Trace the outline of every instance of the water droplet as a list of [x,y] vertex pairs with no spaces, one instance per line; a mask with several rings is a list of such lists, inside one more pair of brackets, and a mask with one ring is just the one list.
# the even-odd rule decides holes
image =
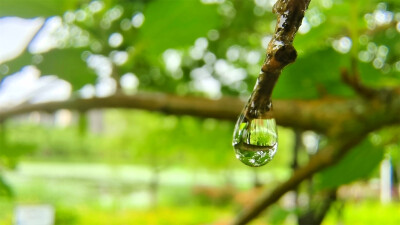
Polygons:
[[271,118],[257,118],[249,120],[242,113],[239,118],[236,124],[233,139],[233,146],[236,154],[236,158],[245,164],[249,166],[256,167],[262,166],[271,161],[276,152],[278,143],[277,142],[277,129],[275,119]]

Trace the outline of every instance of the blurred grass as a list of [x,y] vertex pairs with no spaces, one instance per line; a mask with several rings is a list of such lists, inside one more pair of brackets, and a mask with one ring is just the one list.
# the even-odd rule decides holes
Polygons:
[[[173,225],[178,224],[209,224],[215,221],[229,221],[232,217],[228,209],[224,209],[209,207],[202,207],[197,207],[182,208],[174,207],[167,207],[149,211],[133,210],[123,210],[119,211],[101,210],[90,208],[84,208],[80,207],[72,209],[70,208],[57,208],[56,211],[57,214],[56,219],[56,225],[104,225],[111,224],[115,225],[138,224],[169,224]],[[12,219],[9,214],[5,219],[0,219],[0,224],[5,225],[12,224]]]
[[[146,167],[127,165],[114,165],[87,163],[66,163],[20,162],[16,170],[6,172],[5,177],[15,190],[15,199],[0,199],[0,224],[11,224],[13,210],[16,205],[47,204],[53,205],[56,209],[57,224],[127,224],[155,224],[206,224],[210,222],[233,217],[235,211],[242,207],[234,199],[234,193],[249,190],[253,184],[253,170],[232,170],[232,181],[235,186],[232,190],[226,186],[225,171],[191,170],[180,168],[168,168],[159,175],[159,188],[157,194],[157,205],[153,208],[152,195],[150,188],[151,184],[152,172],[150,168]],[[259,176],[271,181],[284,179],[289,175],[282,170],[260,172]],[[226,190],[228,190],[227,195],[222,195]]]
[[[400,203],[396,202],[388,204],[382,204],[378,201],[364,200],[365,201],[351,202],[346,202],[346,204],[341,215],[337,215],[337,211],[331,210],[330,212],[324,220],[322,224],[325,225],[343,224],[360,225],[396,225],[400,224]],[[338,202],[340,203],[335,203],[336,206],[342,203]]]

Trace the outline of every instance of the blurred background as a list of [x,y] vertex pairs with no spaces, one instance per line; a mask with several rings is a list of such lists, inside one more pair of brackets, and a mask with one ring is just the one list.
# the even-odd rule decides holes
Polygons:
[[[227,224],[245,207],[256,200],[263,192],[288,179],[297,165],[302,165],[326,143],[326,138],[314,131],[279,127],[279,150],[273,161],[262,168],[250,168],[236,160],[231,144],[234,121],[154,112],[150,107],[146,110],[102,108],[100,104],[80,110],[69,110],[75,100],[139,94],[163,101],[165,94],[190,98],[222,99],[225,95],[246,100],[252,91],[276,24],[276,17],[271,11],[275,0],[94,0],[0,0],[0,224],[95,224]],[[312,0],[294,43],[299,56],[296,62],[285,69],[274,91],[273,100],[337,98],[357,98],[357,94],[340,79],[340,70],[349,66],[356,59],[363,84],[376,88],[400,86],[400,3],[396,0],[378,1]],[[313,176],[295,190],[287,193],[251,224],[296,224],[328,200],[330,206],[323,214],[323,224],[400,224],[399,181],[400,166],[399,155],[399,125],[372,132],[338,164]],[[44,103],[61,102],[50,110]],[[43,104],[31,111],[28,106],[39,104]],[[326,199],[327,190],[336,197]]]

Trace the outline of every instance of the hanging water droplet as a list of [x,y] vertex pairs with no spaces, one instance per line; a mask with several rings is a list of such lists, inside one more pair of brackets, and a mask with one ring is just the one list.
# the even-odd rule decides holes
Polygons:
[[257,118],[249,120],[242,113],[239,118],[236,124],[233,139],[233,145],[236,154],[236,158],[245,164],[249,166],[256,167],[262,166],[271,161],[276,152],[278,143],[277,142],[277,129],[275,119],[271,118]]

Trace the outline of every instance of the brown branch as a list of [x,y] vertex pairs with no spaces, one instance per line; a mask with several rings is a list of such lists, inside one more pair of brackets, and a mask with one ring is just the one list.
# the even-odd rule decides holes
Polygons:
[[[390,102],[377,102],[373,104],[362,99],[339,99],[327,98],[315,100],[278,100],[273,102],[275,108],[278,113],[274,115],[279,125],[306,130],[313,130],[331,136],[338,132],[345,133],[349,133],[353,132],[355,127],[360,127],[363,129],[373,130],[385,125],[400,123],[400,92],[393,92],[390,98]],[[10,117],[35,111],[53,112],[60,109],[66,109],[82,111],[99,108],[117,108],[140,109],[178,115],[188,115],[206,118],[212,118],[235,121],[243,106],[244,102],[238,98],[230,97],[225,97],[215,100],[202,97],[176,96],[159,93],[141,93],[133,95],[115,95],[103,98],[77,99],[71,99],[64,101],[51,102],[31,104],[25,104],[10,108],[0,108],[0,122]]]
[[[60,109],[68,109],[82,111],[98,108],[122,108],[141,109],[162,112],[167,114],[184,115],[230,120],[235,121],[243,106],[244,102],[238,98],[230,97],[225,97],[215,100],[199,97],[189,97],[169,95],[160,93],[141,93],[134,95],[123,95],[121,94],[103,98],[79,99],[71,99],[64,101],[51,102],[31,104],[25,104],[10,108],[0,108],[0,121],[16,115],[37,111],[53,112]],[[357,103],[348,100],[334,99],[322,99],[324,100],[304,101],[298,100],[274,101],[275,107],[279,113],[274,115],[279,125],[297,128],[315,130],[326,134],[328,128],[332,127],[337,116],[332,108],[342,111],[351,110],[352,105],[357,106]],[[345,116],[345,112],[340,115]],[[352,117],[349,113],[348,117]]]
[[[0,109],[0,121],[16,115],[37,111],[53,112],[60,109],[68,109],[82,111],[98,108],[123,108],[140,109],[178,115],[186,115],[235,121],[243,106],[244,102],[238,98],[226,97],[216,100],[201,97],[177,96],[158,93],[141,93],[134,95],[115,95],[103,98],[79,99],[72,99],[64,101],[20,105],[12,108],[4,109]],[[274,106],[277,112],[275,118],[279,125],[307,130],[308,129],[317,131],[325,134],[332,133],[332,129],[339,126],[345,122],[351,121],[355,123],[360,116],[357,110],[360,108],[365,108],[371,118],[371,124],[361,120],[362,125],[375,127],[382,123],[392,123],[398,113],[397,109],[390,115],[385,116],[385,121],[377,121],[372,119],[380,117],[373,115],[378,109],[366,109],[372,107],[358,99],[353,100],[335,99],[327,99],[311,100],[313,101],[291,100],[274,101]]]
[[262,117],[266,118],[271,116],[270,113],[272,105],[270,104],[271,100],[270,100],[273,89],[284,67],[296,60],[297,53],[292,44],[296,33],[301,24],[305,11],[308,7],[310,0],[278,0],[274,6],[273,10],[277,15],[277,22],[274,35],[269,43],[265,60],[253,92],[244,110],[245,117],[249,120]]
[[357,136],[350,136],[345,139],[335,140],[331,142],[332,144],[323,149],[318,153],[312,157],[308,163],[305,166],[301,167],[294,172],[290,179],[283,183],[277,186],[272,192],[268,192],[261,196],[255,204],[242,211],[236,219],[233,224],[238,225],[246,224],[256,217],[261,213],[268,207],[274,203],[278,200],[287,192],[296,188],[301,182],[310,177],[314,174],[334,164],[340,160],[352,147],[356,145],[364,138],[366,134],[361,134]]
[[342,81],[348,85],[360,96],[368,100],[375,98],[379,98],[381,100],[386,101],[390,96],[397,95],[396,93],[399,93],[400,89],[400,87],[384,88],[375,88],[367,86],[362,83],[356,63],[356,59],[352,59],[351,73],[349,73],[349,70],[343,68],[341,71],[341,77]]
[[[358,67],[358,62],[356,57],[354,54],[351,56],[350,63],[350,72],[346,69],[345,68],[341,69],[341,77],[342,81],[348,85],[358,94],[362,97],[367,98],[365,99],[370,99],[377,96],[379,92],[379,91],[373,88],[369,87],[366,86],[362,84]],[[354,51],[357,52],[357,50]]]
[[[142,109],[150,111],[156,111],[168,114],[185,115],[191,115],[201,117],[207,117],[221,119],[234,120],[243,105],[243,102],[236,98],[231,98],[227,97],[219,100],[213,100],[205,98],[191,97],[185,97],[170,95],[159,93],[141,93],[134,95],[127,95],[119,94],[107,97],[101,98],[79,99],[79,98],[62,101],[20,105],[16,107],[4,109],[0,108],[0,121],[16,115],[37,111],[53,112],[60,109],[66,109],[82,111],[99,108],[121,108]],[[224,104],[223,107],[219,104]]]
[[370,87],[368,87],[362,84],[359,77],[358,73],[357,73],[350,75],[347,69],[342,69],[341,72],[341,77],[342,81],[348,85],[357,93],[361,96],[368,99],[375,97],[377,95],[378,91]]

